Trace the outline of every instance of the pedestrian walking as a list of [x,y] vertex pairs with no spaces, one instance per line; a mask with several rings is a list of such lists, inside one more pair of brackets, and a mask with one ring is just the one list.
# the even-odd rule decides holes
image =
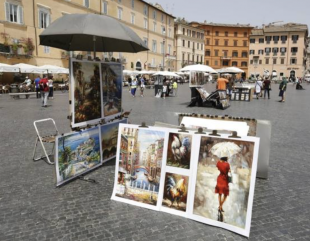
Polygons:
[[231,77],[230,76],[228,80],[230,81],[227,83],[227,92],[228,98],[226,98],[230,100],[231,99],[232,91],[234,87],[234,79]]
[[49,92],[48,81],[47,76],[45,75],[43,75],[43,77],[40,81],[39,83],[40,89],[41,98],[42,102],[42,107],[47,107],[47,100]]
[[52,99],[53,99],[53,77],[54,76],[50,75],[48,80],[49,92],[49,96],[48,97]]
[[131,84],[134,77],[132,76],[133,77],[129,77],[128,80],[128,84],[129,92],[131,92]]
[[285,102],[285,95],[287,87],[287,82],[286,78],[283,78],[282,82],[280,83],[279,88],[280,92],[279,90],[279,95],[281,98],[282,99],[278,102]]
[[36,94],[37,100],[40,96],[40,88],[39,83],[41,78],[39,77],[41,76],[37,76],[37,77],[34,82],[35,84]]
[[175,97],[177,94],[178,86],[177,81],[174,81],[173,84],[173,91]]
[[143,97],[144,97],[145,82],[144,76],[143,75],[140,79],[140,96]]
[[271,82],[268,78],[269,77],[266,77],[263,83],[264,93],[264,99],[266,98],[266,94],[268,95],[268,99],[270,99]]
[[259,97],[260,97],[262,93],[261,94],[262,88],[262,82],[260,78],[257,80],[256,79],[255,88],[256,98],[259,99]]
[[134,78],[131,83],[131,93],[132,97],[135,97],[137,85],[137,81],[136,78]]
[[167,88],[167,84],[165,81],[163,85],[163,89],[162,96],[163,94],[163,99],[165,99],[168,87]]

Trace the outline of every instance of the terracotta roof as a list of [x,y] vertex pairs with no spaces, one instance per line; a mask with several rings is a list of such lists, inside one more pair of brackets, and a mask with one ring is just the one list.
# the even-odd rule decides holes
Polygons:
[[252,28],[254,27],[249,25],[251,24],[238,24],[240,23],[234,24],[230,24],[218,23],[206,22],[202,23],[196,22],[191,22],[188,24],[193,24],[191,23],[207,26],[212,26],[227,27],[232,27],[247,28]]
[[266,33],[277,32],[281,32],[285,31],[290,32],[296,32],[307,31],[308,33],[308,26],[306,24],[290,23],[286,23],[288,24],[278,25],[267,25],[263,27],[264,32]]
[[263,36],[264,34],[264,33],[263,29],[252,29],[251,31],[251,35],[254,36]]

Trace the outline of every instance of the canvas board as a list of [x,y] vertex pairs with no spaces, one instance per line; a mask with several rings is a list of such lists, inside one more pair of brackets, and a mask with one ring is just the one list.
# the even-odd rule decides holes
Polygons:
[[189,87],[200,87],[204,85],[205,83],[206,85],[206,80],[204,74],[204,72],[198,71],[190,71],[189,82]]
[[80,175],[84,174],[97,167],[102,164],[101,155],[101,140],[99,131],[99,127],[95,127],[79,132],[75,132],[66,134],[62,136],[58,136],[56,139],[55,147],[55,164],[56,170],[57,186],[61,185]]
[[[192,177],[194,181],[191,188],[193,193],[190,197],[190,211],[189,218],[208,224],[224,228],[248,237],[250,232],[252,210],[255,184],[256,173],[259,142],[259,138],[253,137],[244,137],[235,139],[224,137],[217,137],[202,135],[197,137],[199,138],[198,150],[194,159],[191,178]],[[232,172],[233,183],[227,184],[227,179],[223,181],[223,170],[227,172],[227,163]],[[222,206],[223,212],[218,212],[219,204],[219,194],[221,194],[221,201],[227,195],[226,200]],[[228,161],[226,164],[219,162],[221,156],[228,156]]]
[[160,128],[151,127],[147,128],[140,128],[139,126],[124,124],[119,125],[115,178],[114,188],[112,196],[112,199],[130,204],[155,210],[159,210],[159,196],[161,185],[160,181],[162,174],[162,162],[166,157],[164,156],[166,152],[164,142],[167,138],[167,134],[166,131]]
[[119,63],[101,63],[101,76],[102,90],[101,94],[102,98],[102,109],[103,117],[108,120],[113,118],[118,115],[122,112],[122,78],[123,80],[122,73],[122,65]]
[[115,121],[104,125],[100,125],[101,142],[102,154],[102,161],[103,163],[108,161],[116,157],[117,145],[118,134],[119,124],[124,123],[122,124],[127,124],[128,120],[127,118],[119,121]]
[[100,93],[101,93],[100,70],[100,63],[92,61],[72,59],[70,64],[72,72],[71,77],[71,91],[72,103],[71,107],[72,117],[72,127],[76,127],[83,126],[90,124],[98,123],[102,116],[102,103]]

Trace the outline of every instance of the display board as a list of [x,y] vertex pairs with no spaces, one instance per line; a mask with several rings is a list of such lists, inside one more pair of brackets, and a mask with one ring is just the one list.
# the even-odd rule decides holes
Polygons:
[[122,68],[120,63],[111,63],[97,62],[85,60],[78,60],[72,58],[70,63],[72,71],[71,80],[71,84],[72,108],[71,106],[72,118],[71,124],[72,128],[84,126],[91,124],[97,124],[102,119],[110,120],[121,113],[122,87]]
[[198,71],[190,71],[189,82],[189,87],[200,87],[204,85],[205,83],[206,85],[206,80],[204,74],[204,72]]
[[[255,183],[256,172],[259,143],[259,138],[253,137],[229,138],[227,134],[217,137],[204,134],[196,134],[192,132],[181,132],[175,129],[156,127],[143,128],[133,125],[120,124],[117,153],[117,158],[114,187],[112,199],[138,206],[182,216],[215,226],[224,228],[248,237],[250,232],[251,217]],[[228,184],[228,177],[231,173],[233,182]]]

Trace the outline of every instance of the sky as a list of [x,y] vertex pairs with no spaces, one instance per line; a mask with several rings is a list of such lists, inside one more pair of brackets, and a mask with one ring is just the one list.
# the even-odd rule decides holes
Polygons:
[[256,26],[260,27],[264,24],[281,21],[284,23],[293,22],[306,24],[310,26],[310,0],[146,0],[152,4],[159,3],[164,8],[166,12],[171,14],[176,17],[184,18],[188,21],[193,21],[204,22],[204,21],[216,23],[243,24],[250,24],[254,27]]

